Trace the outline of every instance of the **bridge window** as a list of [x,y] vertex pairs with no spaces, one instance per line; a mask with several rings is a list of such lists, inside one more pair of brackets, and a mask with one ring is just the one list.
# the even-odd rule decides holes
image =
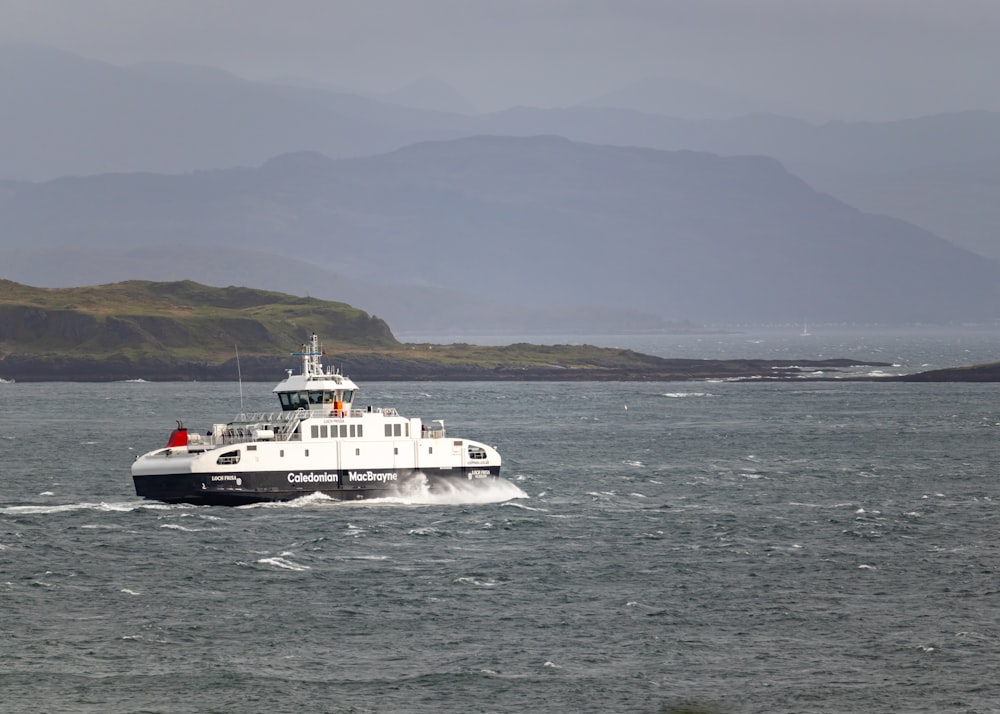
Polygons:
[[279,398],[283,411],[293,411],[299,409],[307,409],[314,394],[318,400],[322,397],[322,392],[309,392],[303,391],[301,392],[288,392],[279,393]]

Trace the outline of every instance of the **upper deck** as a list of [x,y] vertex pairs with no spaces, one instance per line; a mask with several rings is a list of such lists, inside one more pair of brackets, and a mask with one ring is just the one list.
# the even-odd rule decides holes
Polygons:
[[324,368],[320,360],[325,353],[320,344],[317,335],[313,332],[309,346],[303,343],[301,351],[291,353],[302,358],[301,374],[294,375],[289,369],[286,378],[271,390],[278,396],[283,411],[307,410],[314,415],[320,415],[332,410],[338,416],[345,416],[353,412],[352,405],[359,390],[355,383],[332,368]]

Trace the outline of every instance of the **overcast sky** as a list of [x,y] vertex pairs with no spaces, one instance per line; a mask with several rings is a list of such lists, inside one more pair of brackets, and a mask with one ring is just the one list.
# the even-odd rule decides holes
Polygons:
[[485,112],[516,105],[565,106],[586,101],[637,80],[661,76],[693,81],[753,97],[778,111],[806,111],[818,117],[886,119],[965,109],[1000,110],[1000,0],[0,0],[0,40],[43,45],[118,64],[149,60],[167,60],[220,67],[251,79],[291,78],[320,85],[384,93],[429,75],[448,83]]

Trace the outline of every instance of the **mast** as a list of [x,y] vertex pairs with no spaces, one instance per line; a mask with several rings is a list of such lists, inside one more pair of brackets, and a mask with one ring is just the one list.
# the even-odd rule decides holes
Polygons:
[[323,376],[323,368],[321,362],[321,357],[324,353],[320,346],[319,340],[316,333],[312,333],[309,345],[303,343],[299,352],[292,352],[292,356],[302,356],[302,374],[306,379]]

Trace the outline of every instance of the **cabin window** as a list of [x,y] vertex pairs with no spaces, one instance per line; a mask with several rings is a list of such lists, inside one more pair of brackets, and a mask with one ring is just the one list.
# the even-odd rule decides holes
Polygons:
[[487,455],[484,449],[481,447],[473,445],[468,445],[468,455],[471,460],[487,460]]
[[341,438],[347,438],[347,425],[345,424],[341,424],[339,429]]
[[257,446],[255,445],[249,445],[246,447],[248,451],[255,451],[257,450]]
[[304,456],[307,457],[309,456],[309,450],[307,449],[305,449]]
[[283,411],[293,411],[299,409],[307,409],[309,405],[309,393],[304,391],[295,393],[280,393],[279,398]]
[[398,448],[394,448],[394,455],[398,455]]
[[385,436],[387,437],[391,437],[392,435],[392,425],[387,423],[386,425],[385,423]]
[[285,455],[285,453],[283,449],[282,448],[279,452],[279,456],[283,458]]
[[363,435],[363,425],[358,424],[357,429],[357,437],[362,439]]
[[352,437],[352,438],[356,436],[356,428],[354,424],[351,424],[349,428],[350,437]]
[[360,456],[360,448],[356,448],[355,453],[356,456]]
[[234,465],[239,463],[241,451],[237,450],[224,453],[218,457],[217,464],[222,465]]
[[396,423],[393,427],[394,436],[396,437],[400,437],[401,435],[401,425]]
[[433,454],[433,447],[429,447],[428,449],[428,453],[431,454]]
[[311,425],[311,436],[313,439],[317,439],[319,435],[319,427],[316,425]]
[[329,436],[328,431],[328,426],[324,424],[320,426],[320,438],[326,439]]
[[353,398],[353,390],[343,390],[343,397],[342,401],[346,404],[351,402]]

